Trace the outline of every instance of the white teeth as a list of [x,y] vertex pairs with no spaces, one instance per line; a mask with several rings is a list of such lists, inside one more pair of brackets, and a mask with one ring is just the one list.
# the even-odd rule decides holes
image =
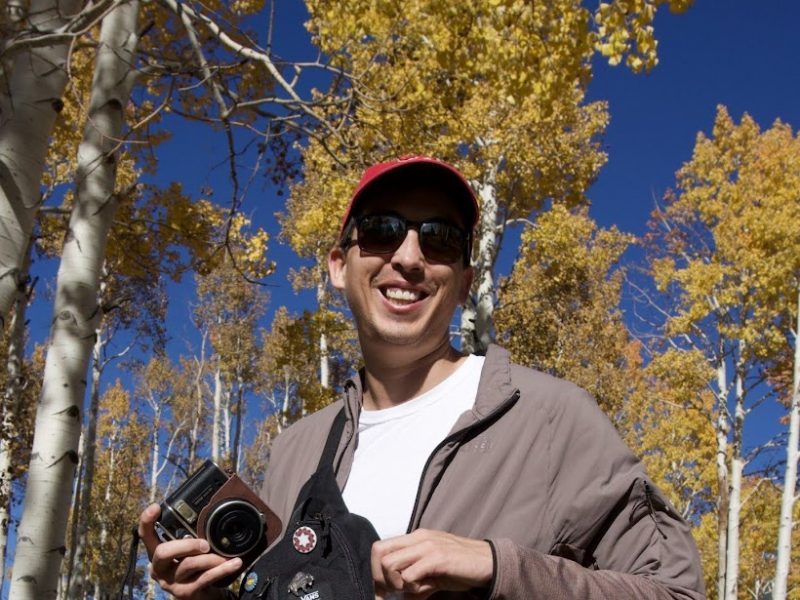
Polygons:
[[388,288],[385,292],[386,297],[391,300],[405,302],[414,302],[420,299],[421,294],[410,290],[394,288]]

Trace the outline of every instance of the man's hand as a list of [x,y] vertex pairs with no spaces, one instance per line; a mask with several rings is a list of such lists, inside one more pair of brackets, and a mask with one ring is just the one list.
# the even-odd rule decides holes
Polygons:
[[220,600],[225,597],[222,589],[214,587],[214,583],[238,572],[242,566],[241,558],[226,559],[218,555],[209,553],[209,544],[205,539],[189,538],[161,543],[155,533],[154,525],[160,514],[159,504],[151,504],[140,514],[138,533],[146,548],[151,562],[151,576],[163,590],[170,593],[179,600]]
[[376,586],[376,599],[383,599],[390,591],[404,591],[404,600],[423,600],[438,591],[464,591],[488,586],[492,580],[494,569],[492,550],[488,542],[456,536],[445,532],[420,529],[409,534],[378,541],[372,547],[371,559],[372,573]]

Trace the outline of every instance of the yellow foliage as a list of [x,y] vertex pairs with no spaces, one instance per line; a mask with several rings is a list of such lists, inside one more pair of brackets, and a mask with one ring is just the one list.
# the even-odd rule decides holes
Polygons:
[[[771,396],[785,393],[786,372],[794,346],[793,331],[797,316],[797,294],[800,287],[800,155],[800,140],[789,126],[779,121],[763,132],[747,113],[737,125],[724,107],[719,106],[711,135],[698,134],[692,157],[677,173],[677,189],[667,195],[664,207],[654,212],[649,246],[654,256],[649,266],[658,287],[670,304],[664,332],[672,348],[655,356],[648,370],[655,382],[650,386],[669,408],[670,418],[650,427],[652,455],[663,463],[655,467],[670,482],[678,481],[666,467],[675,462],[682,470],[682,479],[710,501],[709,514],[699,519],[698,537],[709,577],[716,572],[716,512],[725,505],[730,489],[720,489],[713,472],[716,460],[724,461],[731,472],[749,444],[741,425],[752,409]],[[772,576],[779,502],[771,484],[754,480],[743,490],[740,597],[759,597]],[[684,439],[677,454],[663,437],[672,430],[672,423],[678,423]],[[738,402],[736,417],[731,416],[733,405]],[[715,435],[724,449],[715,449]],[[694,415],[706,420],[703,428]]]
[[523,231],[519,256],[510,277],[501,283],[495,317],[498,338],[510,351],[516,362],[533,366],[577,383],[592,393],[613,419],[621,409],[631,390],[640,362],[638,347],[628,337],[618,305],[621,292],[621,272],[612,270],[632,238],[614,229],[602,230],[589,218],[586,209],[572,212],[559,204],[539,216],[535,225]]
[[724,107],[719,107],[711,138],[699,133],[692,158],[678,173],[678,190],[667,197],[667,205],[655,214],[655,222],[667,225],[663,233],[652,238],[663,246],[651,267],[661,291],[676,290],[681,307],[668,324],[670,334],[689,333],[706,319],[714,317],[721,336],[742,341],[746,359],[765,359],[781,351],[787,344],[786,332],[795,319],[797,290],[800,285],[800,185],[800,140],[787,125],[779,121],[762,133],[752,118],[745,114],[740,124],[735,124]]
[[[777,539],[778,519],[780,513],[781,489],[768,480],[748,476],[743,482],[741,526],[741,541],[739,583],[739,596],[742,600],[769,597],[766,591],[774,576]],[[717,549],[717,526],[715,513],[709,512],[702,519],[700,523],[693,531],[701,555],[707,594],[711,596],[716,588],[716,577],[718,560]],[[796,600],[800,582],[800,530],[794,529],[792,543],[792,555],[788,583],[788,599]],[[794,523],[800,522],[800,504],[796,504]]]
[[624,58],[627,66],[635,72],[650,71],[657,63],[657,42],[654,36],[653,23],[657,8],[660,4],[667,4],[672,12],[683,12],[690,7],[694,0],[615,0],[611,2],[601,2],[594,16],[597,32],[596,49],[613,65],[619,64]]
[[261,352],[256,336],[257,323],[264,314],[267,301],[267,295],[262,288],[245,280],[241,272],[228,258],[215,267],[209,274],[196,276],[198,304],[194,312],[202,327],[208,331],[212,348],[225,376],[231,381],[238,379],[251,384],[256,376],[255,364]]
[[697,524],[717,495],[716,446],[712,415],[716,400],[706,385],[713,374],[702,353],[671,350],[653,357],[626,409],[626,441],[642,458],[650,475],[684,517]]
[[[376,161],[405,154],[430,154],[454,163],[474,182],[481,182],[494,165],[498,167],[494,196],[500,200],[504,217],[525,217],[549,198],[573,204],[583,202],[583,193],[606,159],[596,140],[608,121],[605,103],[586,103],[584,99],[594,41],[590,30],[591,14],[578,1],[568,0],[535,4],[514,0],[455,3],[415,0],[400,5],[383,0],[307,1],[311,17],[307,25],[321,49],[354,75],[353,83],[356,102],[350,112],[345,141],[332,147],[313,140],[303,149],[306,179],[292,190],[292,198],[283,221],[284,233],[294,249],[307,257],[331,246],[339,223],[330,216],[339,214],[363,167]],[[331,118],[341,117],[337,108],[331,110]]]
[[[263,342],[264,351],[260,363],[261,385],[264,396],[271,397],[277,389],[290,396],[290,404],[282,418],[291,422],[307,412],[316,411],[334,400],[340,387],[357,361],[358,352],[355,345],[355,333],[352,325],[341,314],[322,309],[314,313],[307,311],[298,317],[291,316],[285,307],[281,307],[274,315],[270,330],[264,333]],[[320,338],[323,334],[326,339],[331,377],[328,389],[322,386],[319,377],[321,356]]]
[[[604,102],[586,103],[583,95],[591,75],[591,60],[600,39],[623,34],[637,41],[632,51],[627,46],[610,51],[615,56],[629,52],[652,64],[656,52],[650,24],[658,2],[618,0],[592,13],[578,0],[532,3],[521,0],[481,0],[477,2],[442,2],[434,0],[410,0],[401,4],[379,0],[307,0],[311,18],[306,24],[316,43],[336,64],[351,73],[355,101],[349,113],[345,141],[337,144],[313,140],[303,149],[305,180],[292,190],[292,199],[283,220],[284,234],[294,249],[304,256],[315,257],[332,245],[338,225],[336,219],[363,167],[376,161],[405,154],[430,154],[454,163],[473,181],[480,182],[494,166],[498,168],[495,190],[504,218],[525,217],[549,198],[572,204],[584,202],[583,194],[606,159],[596,140],[609,120]],[[330,108],[331,120],[343,118],[339,106]],[[687,3],[674,1],[669,6],[679,8]],[[600,37],[593,27],[604,27]]]
[[109,593],[119,588],[119,573],[125,572],[127,557],[123,549],[130,546],[131,538],[130,516],[138,514],[147,502],[147,487],[145,483],[145,461],[142,453],[149,445],[148,432],[131,403],[130,394],[118,379],[101,397],[97,428],[98,435],[95,462],[94,486],[92,490],[91,510],[88,516],[88,539],[85,558],[88,577],[99,583],[101,589]]

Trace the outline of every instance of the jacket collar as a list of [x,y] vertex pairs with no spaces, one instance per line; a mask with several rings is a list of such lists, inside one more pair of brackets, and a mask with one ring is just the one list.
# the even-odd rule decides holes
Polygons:
[[[484,366],[480,378],[476,402],[474,406],[474,410],[479,418],[486,416],[502,403],[511,397],[516,390],[511,381],[511,365],[509,352],[500,346],[491,344],[486,353]],[[344,399],[347,416],[350,421],[357,422],[362,406],[363,382],[364,374],[363,369],[357,375],[346,382]]]
[[483,418],[492,412],[516,393],[516,387],[512,384],[510,355],[507,350],[497,345],[490,344],[485,355],[485,362],[481,373],[474,410],[479,418]]

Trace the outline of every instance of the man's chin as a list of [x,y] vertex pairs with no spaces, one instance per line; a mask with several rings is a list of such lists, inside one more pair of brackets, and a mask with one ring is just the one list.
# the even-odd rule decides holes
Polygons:
[[388,348],[413,348],[418,349],[421,353],[426,354],[433,351],[442,344],[449,345],[449,338],[445,335],[443,336],[434,334],[429,327],[420,326],[412,328],[405,327],[401,330],[386,328],[376,331],[375,339]]

